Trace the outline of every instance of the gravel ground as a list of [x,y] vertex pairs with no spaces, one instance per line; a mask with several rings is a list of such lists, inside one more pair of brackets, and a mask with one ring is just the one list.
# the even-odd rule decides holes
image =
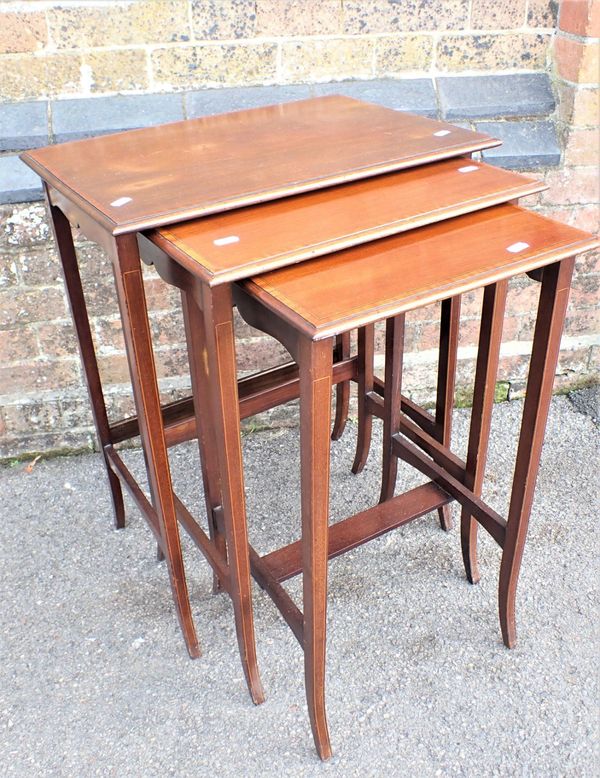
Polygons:
[[[204,656],[195,662],[188,660],[175,618],[164,565],[156,563],[152,537],[136,509],[129,505],[127,529],[114,531],[100,456],[94,455],[40,461],[29,473],[22,464],[0,471],[0,600],[0,774],[10,776],[488,776],[595,776],[600,775],[598,685],[599,636],[598,491],[599,433],[592,420],[560,396],[553,403],[518,596],[519,645],[511,652],[502,646],[495,603],[500,550],[484,536],[480,543],[482,582],[470,587],[463,575],[458,530],[445,534],[431,514],[333,562],[330,567],[327,697],[334,758],[322,765],[314,752],[305,708],[301,650],[265,594],[255,588],[257,648],[267,702],[254,708],[242,680],[229,598],[211,595],[209,567],[195,550],[185,543],[188,579]],[[249,434],[244,440],[251,539],[258,550],[267,551],[298,533],[298,433],[289,429]],[[335,520],[368,506],[378,495],[377,437],[366,471],[356,478],[350,474],[355,431],[352,425],[332,448],[332,513]],[[486,497],[495,508],[505,509],[522,403],[514,401],[496,407]],[[189,443],[174,450],[172,460],[178,492],[195,510],[202,504],[195,446]],[[455,426],[458,451],[464,451],[469,411],[457,411]],[[135,473],[144,471],[140,451],[124,454]],[[399,487],[416,485],[420,479],[401,466]],[[288,586],[297,595],[298,579]]]

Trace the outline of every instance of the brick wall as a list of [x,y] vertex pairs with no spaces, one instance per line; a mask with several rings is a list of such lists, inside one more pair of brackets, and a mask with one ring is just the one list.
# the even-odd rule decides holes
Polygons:
[[550,39],[555,24],[557,3],[552,0],[321,0],[130,0],[53,2],[40,0],[33,2],[5,2],[0,5],[0,94],[3,99],[17,100],[59,96],[81,96],[122,92],[169,91],[209,86],[298,82],[403,75],[412,72],[448,72],[543,69],[546,65]]
[[[530,207],[591,231],[598,229],[598,49],[600,0],[563,0],[558,15],[557,3],[544,0],[406,0],[400,3],[386,0],[305,0],[301,3],[284,0],[133,0],[129,2],[38,2],[0,3],[0,102],[130,92],[174,91],[215,86],[304,82],[441,74],[482,74],[545,70],[551,74],[558,105],[555,117],[563,146],[560,166],[529,171],[548,180],[550,190],[528,200]],[[59,268],[41,203],[0,205],[0,459],[32,452],[90,447],[94,444],[89,410]],[[79,238],[78,244],[95,339],[112,415],[131,412],[124,350],[107,262],[99,249]],[[560,389],[598,380],[600,355],[599,256],[587,256],[578,260],[556,385]],[[163,397],[184,395],[188,386],[178,296],[149,271],[147,290]],[[510,288],[500,378],[517,396],[524,388],[538,285],[521,279]],[[408,316],[405,385],[416,400],[432,400],[435,371],[438,310],[432,307]],[[464,298],[459,367],[459,394],[468,393],[478,329],[480,293]],[[283,350],[244,325],[238,326],[240,370],[258,369],[286,359]],[[273,418],[286,423],[290,416],[279,408]]]

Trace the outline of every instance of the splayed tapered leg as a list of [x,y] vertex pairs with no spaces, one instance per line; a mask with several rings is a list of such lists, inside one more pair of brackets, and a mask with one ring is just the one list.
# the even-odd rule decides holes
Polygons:
[[314,342],[301,338],[298,350],[300,373],[302,544],[303,550],[303,596],[304,610],[303,633],[305,671],[305,684],[309,715],[314,740],[319,756],[324,760],[332,756],[325,707],[325,677],[328,535],[329,469],[330,443],[329,439],[332,356],[332,339]]
[[556,368],[574,264],[574,259],[570,258],[544,268],[525,399],[513,481],[506,534],[501,563],[499,585],[499,611],[503,640],[507,647],[512,648],[516,642],[515,608],[517,584],[533,499]]
[[[465,479],[464,484],[480,497],[484,478],[493,406],[495,395],[495,387],[502,336],[502,329],[507,291],[507,281],[502,281],[485,287],[483,301],[477,357]],[[479,582],[479,574],[477,560],[477,522],[464,506],[461,513],[461,546],[467,579],[473,584]]]

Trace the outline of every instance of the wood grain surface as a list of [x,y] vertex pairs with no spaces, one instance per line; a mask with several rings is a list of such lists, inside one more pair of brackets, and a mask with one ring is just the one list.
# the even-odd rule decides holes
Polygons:
[[211,285],[246,277],[371,240],[527,195],[544,189],[546,185],[516,173],[460,157],[370,178],[186,222],[146,233],[150,240],[196,275],[200,276]]
[[46,147],[25,152],[21,158],[52,186],[63,193],[116,235],[166,224],[296,193],[497,145],[499,142],[484,134],[337,95],[195,119]]
[[243,288],[286,321],[310,337],[319,339],[418,307],[534,269],[598,246],[598,239],[584,232],[509,203],[421,228],[262,275],[241,283]]

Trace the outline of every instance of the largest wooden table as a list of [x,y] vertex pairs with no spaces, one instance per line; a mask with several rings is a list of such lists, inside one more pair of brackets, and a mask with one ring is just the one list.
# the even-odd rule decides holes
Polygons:
[[[161,407],[140,264],[140,244],[153,260],[153,247],[141,233],[157,239],[153,229],[203,216],[469,153],[496,143],[487,136],[342,97],[333,96],[184,122],[43,148],[21,156],[43,179],[77,334],[97,431],[107,467],[117,526],[125,526],[121,482],[128,488],[155,534],[167,562],[177,614],[190,656],[200,654],[189,601],[178,533],[178,518],[210,560],[221,584],[232,595],[239,646],[248,685],[255,703],[264,698],[256,662],[241,454],[231,288],[231,282],[308,257],[300,252],[235,263],[221,269],[199,262],[191,270],[196,280],[194,297],[203,319],[205,354],[189,356],[201,360],[215,390],[211,400],[221,482],[222,511],[208,520],[223,523],[227,545],[226,566],[210,538],[205,535],[173,493],[165,432],[165,410]],[[112,263],[138,419],[109,424],[72,236],[73,226],[106,250]],[[114,444],[139,432],[144,450],[151,498],[150,503],[115,451]],[[162,276],[176,284],[176,265],[162,266]],[[226,245],[238,236],[215,236],[213,245]],[[350,239],[356,243],[378,235],[373,233]],[[350,376],[342,362],[338,379]]]

